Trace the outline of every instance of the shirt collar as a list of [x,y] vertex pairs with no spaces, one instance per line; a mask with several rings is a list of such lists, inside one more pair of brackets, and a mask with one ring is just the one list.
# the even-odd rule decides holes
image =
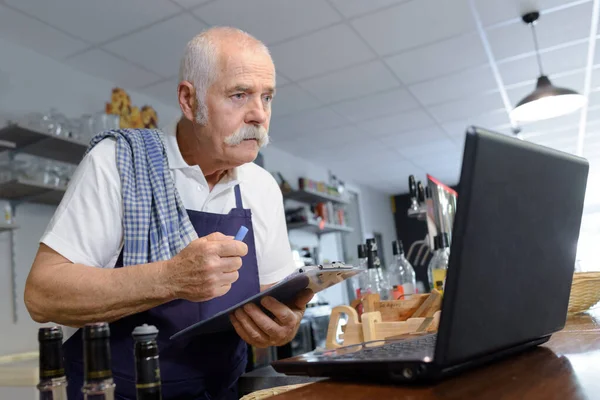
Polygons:
[[[179,148],[177,140],[177,127],[180,117],[178,117],[162,128],[165,135],[165,145],[168,162],[171,170],[175,169],[196,168],[200,170],[200,166],[190,166],[184,159]],[[240,167],[230,170],[221,180],[221,182],[238,182],[243,174]]]

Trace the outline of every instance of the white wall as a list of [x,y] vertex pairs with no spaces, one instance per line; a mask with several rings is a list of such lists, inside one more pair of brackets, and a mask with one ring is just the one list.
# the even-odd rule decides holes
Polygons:
[[[8,118],[23,115],[30,112],[43,112],[55,107],[69,117],[77,117],[85,113],[94,113],[103,111],[105,102],[109,100],[114,83],[87,75],[25,48],[0,39],[0,126]],[[18,322],[13,324],[12,310],[13,304],[11,289],[12,276],[11,269],[10,232],[0,232],[0,325],[2,329],[0,344],[0,355],[36,349],[37,339],[37,326],[30,318],[23,304],[23,293],[24,283],[37,249],[37,243],[54,211],[55,207],[33,204],[25,204],[17,208],[16,220],[21,228],[14,232],[15,238],[15,259],[17,268]],[[164,105],[153,99],[125,88],[130,94],[134,105],[151,104],[156,110],[162,123],[178,116],[178,110]],[[0,209],[4,209],[4,202],[0,202]]]
[[[54,106],[69,117],[77,117],[85,113],[95,113],[103,110],[105,102],[109,100],[113,83],[87,75],[22,47],[0,40],[0,125],[3,118],[18,116],[31,112],[45,111]],[[0,355],[33,350],[37,345],[37,325],[31,321],[23,303],[23,286],[37,248],[37,243],[54,211],[54,207],[34,204],[24,204],[17,209],[16,220],[20,227],[14,234],[17,291],[18,297],[18,323],[12,321],[11,260],[10,233],[0,232],[0,324],[2,331],[0,338]],[[389,243],[396,235],[388,196],[363,187],[349,184],[359,194],[365,234],[375,231],[384,234],[386,258],[391,260],[391,247]],[[271,146],[264,150],[265,166],[269,171],[279,171],[293,184],[297,184],[299,175],[318,180],[328,180],[326,169]],[[179,115],[177,110],[148,97],[125,88],[136,105],[149,104],[155,106],[162,124]],[[321,244],[323,258],[343,261],[339,234],[324,235]],[[290,238],[291,242],[305,245],[316,245],[316,236],[302,231],[291,231]],[[326,296],[334,305],[348,300],[342,285],[330,289]],[[0,201],[0,211],[5,204]]]

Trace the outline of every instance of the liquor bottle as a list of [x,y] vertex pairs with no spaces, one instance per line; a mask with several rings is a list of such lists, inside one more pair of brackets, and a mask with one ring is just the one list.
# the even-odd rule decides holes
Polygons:
[[361,295],[379,293],[381,300],[388,300],[389,296],[389,290],[386,279],[385,279],[380,265],[380,261],[378,256],[377,245],[375,239],[367,239],[367,270],[366,274],[367,276],[365,281],[366,285],[365,289],[361,288]]
[[[361,273],[353,276],[350,280],[351,285],[353,292],[352,294],[356,300],[361,298],[361,288],[367,286],[362,282],[366,280],[367,273]],[[367,254],[366,244],[360,244],[357,246],[358,254],[358,261],[356,267],[362,270],[366,271],[367,257],[366,252]]]
[[158,345],[156,339],[158,332],[156,326],[144,324],[135,328],[132,333],[135,342],[134,349],[134,354],[136,369],[136,396],[137,400],[162,400],[161,390],[161,386]]
[[416,276],[413,267],[405,257],[402,242],[398,240],[392,242],[394,261],[389,268],[389,274],[390,296],[392,300],[404,300],[410,298],[416,291]]
[[443,293],[444,289],[445,281],[450,253],[448,237],[447,233],[442,233],[434,236],[434,247],[435,249],[434,254],[429,264],[428,270],[430,289],[435,289]]
[[113,381],[111,366],[110,339],[110,332],[109,323],[96,323],[88,324],[83,328],[84,354],[84,384],[82,391],[86,400],[114,400],[114,395],[115,385]]
[[63,333],[61,328],[56,325],[51,327],[43,327],[38,330],[39,354],[39,382],[37,386],[40,400],[67,400],[67,380],[65,375],[62,345]]

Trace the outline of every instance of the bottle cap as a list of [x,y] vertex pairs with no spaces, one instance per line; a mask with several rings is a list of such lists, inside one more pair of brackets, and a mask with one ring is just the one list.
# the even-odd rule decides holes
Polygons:
[[396,240],[392,242],[393,252],[394,255],[397,255],[404,254],[403,244],[402,241],[398,240]]
[[449,247],[449,243],[448,234],[444,232],[435,236],[434,240],[434,244],[435,250],[441,249],[444,248]]
[[363,259],[367,257],[367,248],[365,244],[360,244],[357,246],[358,254],[358,258]]
[[90,339],[94,339],[109,338],[110,336],[110,328],[108,323],[104,322],[94,323],[86,324],[83,331],[83,336],[84,340]]
[[144,324],[136,327],[132,333],[134,340],[139,341],[146,341],[153,340],[157,337],[159,330],[153,325]]
[[63,340],[63,333],[61,328],[57,326],[53,326],[51,327],[43,327],[39,328],[38,335],[38,341],[41,342],[55,340]]

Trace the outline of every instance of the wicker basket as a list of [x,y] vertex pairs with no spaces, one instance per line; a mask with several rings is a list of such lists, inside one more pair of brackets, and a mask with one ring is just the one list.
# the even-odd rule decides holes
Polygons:
[[568,314],[575,314],[585,312],[600,301],[600,272],[585,272],[583,273],[576,273],[574,274],[568,309]]
[[261,400],[269,398],[269,397],[284,393],[295,389],[312,383],[311,381],[310,383],[306,383],[291,385],[275,387],[267,389],[256,391],[247,395],[243,396],[240,400]]

